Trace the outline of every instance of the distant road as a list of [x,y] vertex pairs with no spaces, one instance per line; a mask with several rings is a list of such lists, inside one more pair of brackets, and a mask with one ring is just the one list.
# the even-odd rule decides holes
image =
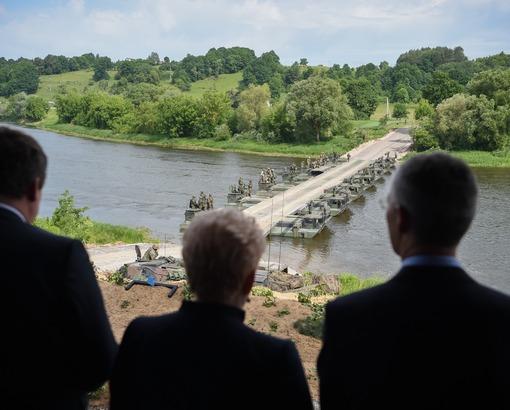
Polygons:
[[351,176],[361,169],[366,167],[373,161],[382,156],[387,152],[396,153],[400,157],[410,149],[412,143],[408,128],[402,128],[391,132],[382,138],[363,144],[350,152],[351,158],[349,162],[342,163],[320,175],[312,178],[275,196],[250,207],[243,212],[254,217],[266,236],[272,227],[281,219],[282,214],[286,216],[294,212],[311,200],[316,199],[327,189],[339,184],[346,178]]

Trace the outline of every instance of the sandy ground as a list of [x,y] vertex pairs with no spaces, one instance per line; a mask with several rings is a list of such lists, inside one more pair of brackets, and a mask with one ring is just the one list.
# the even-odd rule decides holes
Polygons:
[[[280,299],[276,293],[276,306],[268,307],[263,306],[264,297],[250,296],[250,302],[245,305],[246,315],[245,323],[257,330],[274,336],[292,340],[296,345],[301,357],[312,395],[314,399],[318,399],[318,380],[316,372],[316,361],[321,345],[319,340],[299,334],[293,327],[293,323],[298,319],[307,317],[310,313],[310,309],[294,300],[288,299]],[[102,291],[107,311],[115,337],[119,343],[126,328],[133,319],[140,316],[150,316],[164,314],[178,310],[182,302],[182,291],[181,287],[171,299],[167,298],[168,289],[135,286],[126,292],[123,287],[100,281],[100,287]],[[101,400],[90,402],[94,408],[106,408],[107,394]],[[290,314],[279,317],[276,312],[287,309]],[[273,322],[277,324],[277,328],[274,332],[269,325]]]

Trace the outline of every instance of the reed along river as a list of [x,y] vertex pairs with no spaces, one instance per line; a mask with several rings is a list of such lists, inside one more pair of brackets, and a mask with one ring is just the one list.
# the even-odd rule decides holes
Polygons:
[[[251,178],[256,187],[261,168],[272,167],[278,173],[292,162],[301,162],[293,159],[230,153],[172,150],[96,141],[64,136],[50,132],[27,129],[41,144],[49,157],[49,170],[41,211],[42,216],[49,216],[57,204],[57,197],[67,188],[75,197],[78,206],[88,206],[88,216],[100,221],[131,226],[146,226],[161,240],[179,241],[179,224],[183,221],[184,211],[192,194],[198,196],[201,191],[213,194],[216,207],[225,205],[229,184],[235,184],[241,175],[245,181]],[[360,200],[352,204],[347,212],[331,220],[325,230],[313,240],[305,240],[273,238],[265,256],[270,252],[272,261],[280,261],[300,271],[331,273],[349,272],[365,276],[373,275],[390,276],[398,269],[399,260],[392,252],[387,235],[383,210],[379,204],[386,192],[389,178],[385,179]],[[510,169],[474,169],[480,185],[479,209],[476,220],[460,248],[460,259],[464,266],[477,280],[510,294]]]

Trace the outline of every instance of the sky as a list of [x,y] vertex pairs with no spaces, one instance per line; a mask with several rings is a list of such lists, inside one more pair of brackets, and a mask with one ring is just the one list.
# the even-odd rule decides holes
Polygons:
[[196,55],[204,54],[212,47],[242,46],[252,48],[258,54],[273,49],[280,57],[282,63],[289,64],[305,56],[312,65],[348,64],[354,66],[374,62],[387,61],[393,65],[400,54],[410,49],[439,46],[462,46],[470,59],[510,51],[510,0],[348,0],[344,1],[322,0],[63,0],[0,0],[0,55],[9,58],[44,56],[50,54],[72,56],[90,52],[109,56],[114,60],[128,58],[144,58],[152,51],[175,60],[180,60],[189,53]]

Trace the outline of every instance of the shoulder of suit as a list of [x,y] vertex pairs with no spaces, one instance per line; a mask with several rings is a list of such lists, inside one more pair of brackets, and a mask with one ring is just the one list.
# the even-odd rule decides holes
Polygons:
[[24,229],[26,230],[26,234],[31,236],[34,239],[38,239],[45,242],[51,242],[63,244],[70,244],[78,242],[81,243],[80,241],[65,236],[57,235],[37,227],[33,225],[27,224],[23,224]]
[[332,310],[339,309],[345,307],[351,307],[355,306],[359,304],[365,304],[369,302],[375,302],[379,300],[384,300],[387,296],[388,291],[390,291],[393,285],[392,286],[391,280],[382,284],[366,289],[356,292],[350,294],[345,296],[341,296],[332,301],[328,303],[327,308],[328,310]]

